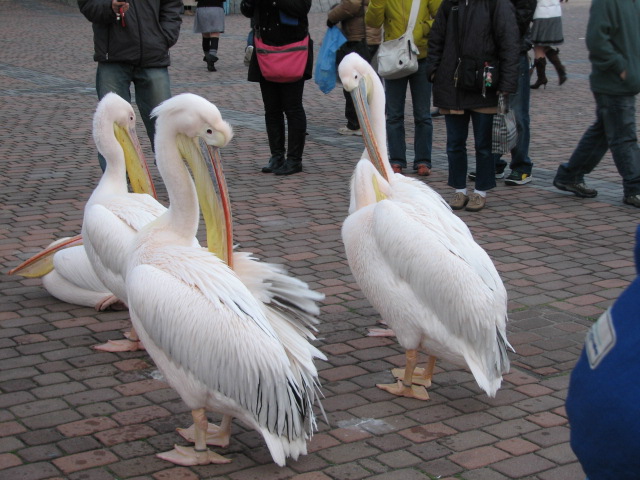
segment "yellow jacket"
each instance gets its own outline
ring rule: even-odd
[[[398,38],[405,32],[407,27],[412,4],[412,0],[370,0],[368,8],[365,15],[365,22],[370,27],[379,28],[384,27],[384,40],[386,41]],[[434,19],[442,0],[415,0],[420,2],[419,8],[413,33],[414,41],[420,52],[418,57],[421,59],[427,57],[428,39],[429,35]]]

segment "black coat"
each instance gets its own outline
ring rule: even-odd
[[[307,13],[311,10],[312,0],[242,0],[240,7],[242,15],[253,19],[255,35],[261,38],[267,45],[279,46],[299,41],[309,34]],[[248,81],[260,81],[262,77],[254,50],[249,68]],[[305,70],[304,79],[312,78],[313,60],[313,42],[309,38],[309,53]],[[290,17],[297,19],[297,25],[287,25],[281,21],[281,12]]]
[[[457,88],[454,84],[454,75],[458,62],[453,23],[455,16],[451,13],[452,0],[443,0],[437,14],[430,35],[427,61],[428,65],[427,76],[433,83],[433,105],[439,108],[457,110],[471,110],[497,106],[497,91],[515,93],[518,79],[518,60],[520,49],[520,38],[513,7],[509,0],[465,0],[459,2],[458,25],[460,56],[468,56],[481,59],[489,57],[498,58],[500,66],[500,71],[497,89],[487,89],[485,98],[478,92]]]
[[[106,62],[123,63],[145,68],[166,67],[170,65],[169,50],[178,40],[182,20],[180,13],[183,6],[181,0],[136,0],[130,2],[130,7],[124,18],[125,26],[118,22],[109,2],[98,0],[78,0],[80,11],[93,24],[94,40],[94,60],[98,62]]]

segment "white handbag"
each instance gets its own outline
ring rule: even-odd
[[[376,57],[378,74],[383,78],[388,79],[398,79],[415,73],[418,69],[418,61],[419,49],[415,44],[413,38],[413,32],[420,3],[420,0],[413,0],[407,28],[403,35],[396,39],[383,42],[379,46]]]

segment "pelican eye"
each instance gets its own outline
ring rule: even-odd
[[[209,128],[206,130],[207,134],[212,135],[213,133],[213,129]]]

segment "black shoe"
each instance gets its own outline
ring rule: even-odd
[[[219,58],[215,55],[210,53],[208,54],[207,55],[207,70],[213,72],[217,71],[215,67],[215,62],[217,62]]]
[[[274,174],[280,176],[285,175],[289,175],[297,173],[302,172],[302,160],[292,160],[289,157],[279,169],[273,171]]]
[[[640,194],[635,194],[637,195],[633,195],[625,196],[623,199],[623,203],[634,206],[640,208]]]
[[[271,173],[280,168],[284,165],[285,161],[284,156],[273,155],[269,160],[268,164],[261,168],[262,173]]]
[[[504,171],[506,167],[506,165],[498,165],[496,166],[495,177],[497,179],[501,179],[505,177]],[[476,178],[476,171],[472,171],[468,173],[468,179],[471,180],[475,180]]]
[[[573,193],[577,196],[583,198],[593,198],[597,196],[598,192],[594,189],[588,188],[585,183],[578,183],[572,184],[566,183],[561,183],[556,179],[554,177],[553,185],[560,190],[564,191],[568,191]]]

